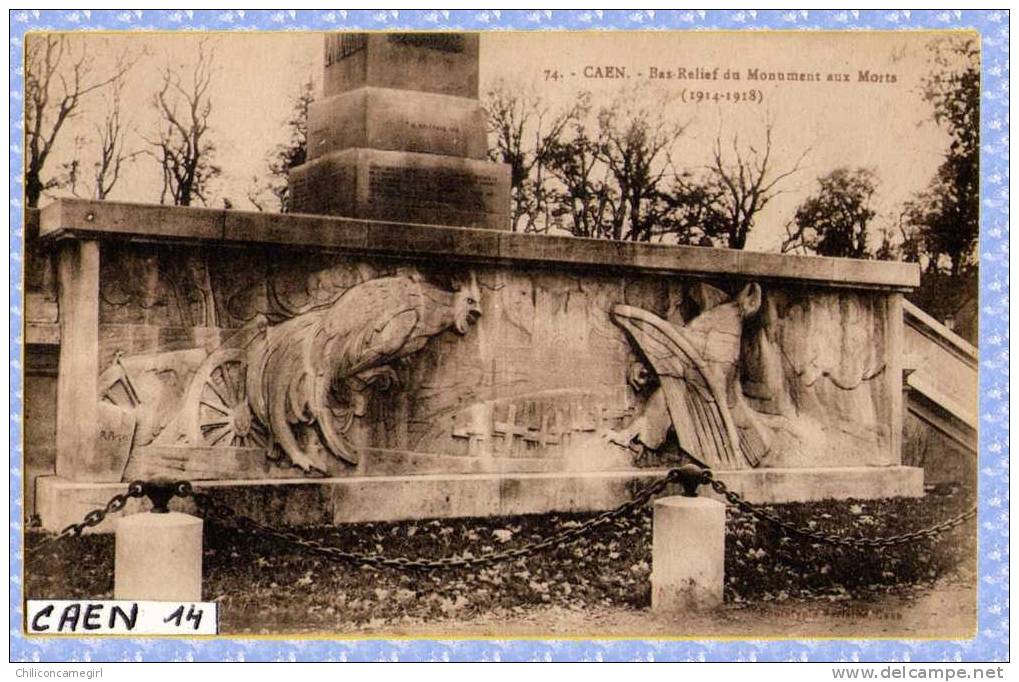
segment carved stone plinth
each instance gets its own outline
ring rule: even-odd
[[[487,159],[487,144],[484,113],[476,99],[405,90],[365,87],[311,103],[309,110],[308,157],[313,160],[332,152],[355,148],[423,153],[471,159],[482,161]]]
[[[505,230],[509,228],[510,180],[508,166],[470,159],[431,154],[389,151],[358,148],[329,153],[293,170],[289,179],[294,212],[356,217],[370,219]]]
[[[293,212],[502,230],[510,228],[510,167],[488,161],[485,117],[478,101],[478,36],[474,34],[413,34],[328,34],[325,46],[324,98],[310,105],[308,128],[308,163],[292,170],[290,181]]]
[[[475,33],[416,33],[332,33],[326,35],[324,58],[324,93],[326,97],[361,87],[379,87],[426,92],[472,98],[478,98],[479,66],[479,35]]]

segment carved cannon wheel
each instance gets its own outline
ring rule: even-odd
[[[215,351],[202,363],[192,380],[185,401],[187,416],[188,439],[192,444],[216,447],[249,447],[268,448],[271,439],[266,428],[254,419],[247,402],[245,378],[246,372],[245,352],[241,349],[228,348]]]

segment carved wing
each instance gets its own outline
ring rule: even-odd
[[[658,376],[680,446],[711,467],[726,468],[744,468],[755,463],[748,461],[739,445],[740,437],[728,408],[724,386],[718,386],[696,349],[668,322],[644,310],[624,305],[617,305],[612,310],[612,320],[626,331]]]

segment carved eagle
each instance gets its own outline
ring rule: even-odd
[[[246,384],[249,403],[255,417],[269,428],[274,439],[293,464],[305,470],[326,473],[320,447],[352,465],[359,461],[358,450],[345,435],[358,411],[358,395],[368,387],[387,388],[397,379],[392,364],[422,349],[432,337],[451,329],[463,336],[481,315],[479,290],[475,277],[454,284],[450,290],[425,281],[418,275],[377,278],[352,287],[327,306],[306,312],[268,329],[248,350]]]
[[[712,467],[732,469],[756,466],[769,450],[770,437],[745,402],[739,380],[739,362],[743,320],[758,311],[761,303],[760,285],[750,284],[732,301],[715,306],[700,314],[685,326],[677,327],[647,311],[626,305],[616,305],[612,311],[612,320],[625,330],[658,377],[664,401],[656,395],[649,400],[647,409],[659,409],[664,402],[680,446],[702,462]],[[641,440],[641,426],[655,421],[645,418],[631,425],[627,436]]]

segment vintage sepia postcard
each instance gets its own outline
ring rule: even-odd
[[[1007,658],[1007,297],[1008,12],[122,11],[48,10],[11,13],[12,195],[12,660],[642,660],[989,661]]]

